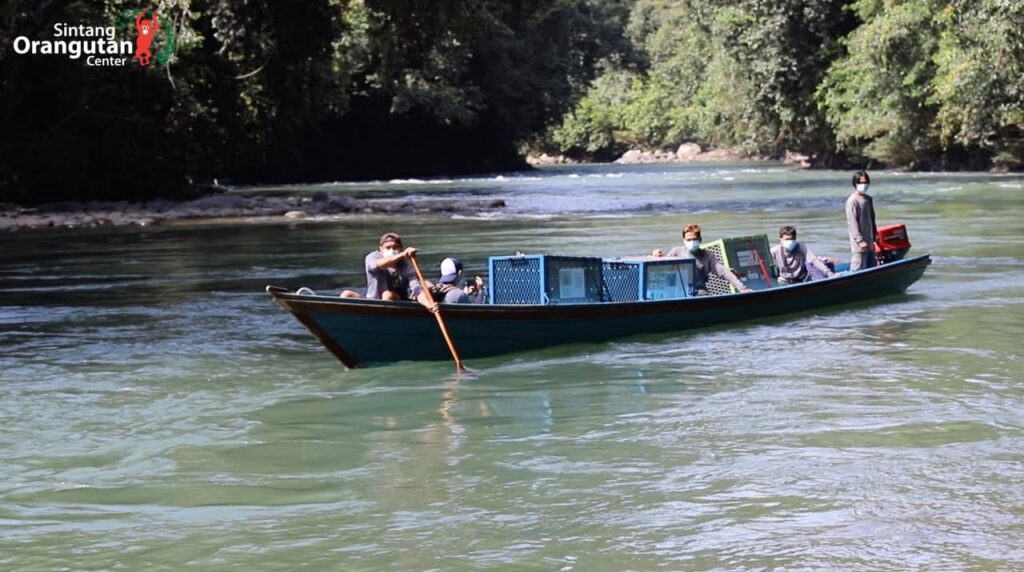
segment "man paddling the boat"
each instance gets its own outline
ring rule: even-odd
[[[400,236],[392,231],[381,236],[378,249],[367,254],[364,260],[367,283],[366,297],[388,301],[403,300],[415,300],[433,312],[437,312],[438,306],[425,292],[411,260],[418,250],[412,247],[404,248]],[[346,298],[362,297],[358,292],[351,290],[344,290],[340,296]]]
[[[688,258],[696,260],[696,271],[694,277],[694,290],[699,295],[707,295],[706,284],[708,277],[712,273],[730,282],[739,292],[744,293],[753,292],[730,269],[721,264],[715,256],[710,252],[701,248],[701,228],[695,224],[690,224],[683,228],[682,235],[685,245],[672,248],[668,253],[667,257]]]

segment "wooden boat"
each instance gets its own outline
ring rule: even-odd
[[[554,305],[484,305],[462,304],[442,305],[442,314],[461,357],[465,360],[579,342],[601,342],[638,334],[680,331],[779,316],[902,294],[923,275],[931,260],[928,254],[818,281],[762,290],[751,293],[696,297],[674,300]],[[346,366],[355,368],[407,360],[439,361],[451,357],[433,316],[418,303],[300,295],[281,287],[267,286],[268,293],[316,336],[324,346]]]

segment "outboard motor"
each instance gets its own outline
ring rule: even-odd
[[[911,246],[905,225],[901,224],[897,224],[878,227],[874,248],[877,259],[882,263],[886,263],[900,260],[905,257]]]

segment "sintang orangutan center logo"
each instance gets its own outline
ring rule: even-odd
[[[129,28],[134,17],[135,50],[134,55],[140,66],[148,66],[152,63],[162,66],[166,65],[174,54],[176,39],[174,24],[155,10],[149,11],[144,9],[137,12],[127,11],[121,14],[117,23],[119,28]]]
[[[12,44],[16,54],[45,55],[64,55],[73,60],[78,60],[84,56],[86,65],[92,67],[109,67],[124,66],[130,61],[132,54],[141,66],[148,66],[154,62],[158,65],[166,65],[174,54],[176,36],[173,25],[156,11],[144,9],[140,11],[126,10],[115,19],[114,25],[104,26],[91,26],[58,22],[53,25],[51,38],[35,39],[19,35]],[[134,37],[134,43],[127,38]]]
[[[150,19],[144,19],[145,11],[141,11],[136,15],[135,24],[137,31],[135,56],[141,66],[145,66],[149,65],[152,57],[150,47],[159,27],[158,13],[154,11]]]

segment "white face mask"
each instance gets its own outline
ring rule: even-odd
[[[856,185],[856,190],[859,192],[863,193],[867,193],[869,186],[869,184],[864,183],[860,183]]]
[[[781,242],[782,246],[788,251],[791,252],[796,249],[797,245],[798,245],[798,241],[794,239],[793,240],[783,239]]]
[[[393,249],[383,249],[382,251],[381,249],[381,254],[386,257],[389,257],[394,256],[399,253],[398,252],[397,250]]]

